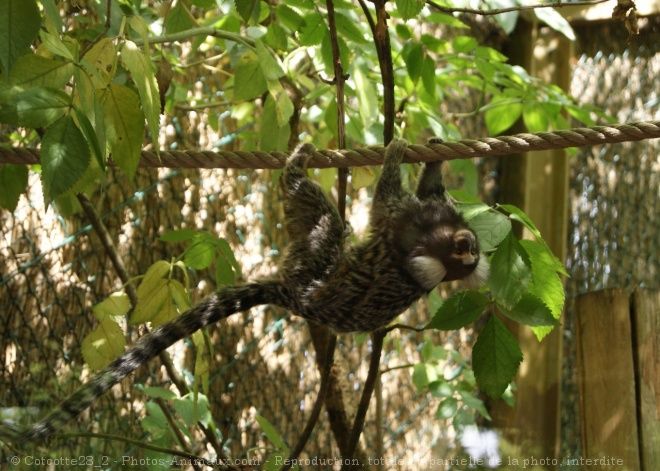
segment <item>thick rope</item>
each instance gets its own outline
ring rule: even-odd
[[[524,152],[636,141],[660,137],[660,121],[651,121],[618,125],[577,128],[552,132],[524,133],[511,136],[502,136],[425,145],[409,145],[405,155],[404,162],[424,162],[504,155]],[[142,151],[140,167],[195,168],[275,169],[283,167],[288,154],[282,152],[206,151],[160,151],[160,157],[153,151]],[[318,150],[310,161],[309,166],[316,168],[341,168],[382,164],[384,153],[384,146],[372,146],[367,148],[336,150]],[[23,148],[0,148],[0,163],[27,164],[39,164],[39,150]]]

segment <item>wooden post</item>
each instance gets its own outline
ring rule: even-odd
[[[611,289],[578,296],[575,305],[580,387],[581,419],[583,454],[584,459],[611,458],[624,461],[598,469],[615,469],[640,470],[640,461],[635,382],[634,353],[629,296],[625,290]]]
[[[648,471],[660,469],[660,291],[654,291],[638,289],[633,294],[633,318],[635,349],[635,367],[637,382],[638,414],[640,437],[641,470]]]

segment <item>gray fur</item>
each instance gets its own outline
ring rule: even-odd
[[[238,312],[263,304],[279,305],[308,320],[328,327],[336,332],[363,332],[376,330],[386,325],[441,281],[465,278],[474,279],[473,272],[479,261],[477,240],[446,195],[438,163],[428,164],[422,174],[416,196],[403,188],[399,167],[407,146],[405,140],[393,140],[386,150],[384,167],[374,194],[371,215],[371,232],[365,241],[345,249],[346,229],[336,209],[318,184],[306,177],[306,165],[315,148],[310,144],[301,144],[289,158],[282,176],[282,185],[285,195],[285,217],[289,244],[278,280],[259,281],[241,286],[223,287],[171,322],[155,329],[83,386],[40,422],[21,433],[4,426],[0,428],[0,435],[28,442],[43,440],[82,412],[123,378],[173,344],[200,329]],[[463,242],[472,254],[477,253],[474,265],[465,265],[465,258],[456,260],[455,233],[466,233]],[[484,260],[482,259],[478,278],[482,278]]]

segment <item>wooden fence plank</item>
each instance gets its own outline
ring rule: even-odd
[[[633,301],[634,310],[633,321],[635,329],[637,386],[639,402],[638,409],[640,428],[640,441],[642,469],[646,471],[659,470],[660,466],[660,291],[652,291],[639,289],[634,292]]]
[[[639,470],[640,466],[631,321],[629,295],[625,290],[611,289],[578,296],[576,300],[576,311],[580,376],[581,420],[582,427],[583,455],[584,459],[611,458],[615,460],[623,460],[621,464],[599,467],[599,469]]]

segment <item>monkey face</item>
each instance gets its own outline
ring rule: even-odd
[[[464,280],[469,288],[476,288],[482,285],[487,280],[489,269],[487,261],[480,253],[478,243],[475,235],[471,230],[463,228],[456,230],[445,226],[433,231],[425,237],[419,238],[417,247],[412,251],[408,266],[409,271],[425,289],[431,290],[440,283],[445,281]]]

